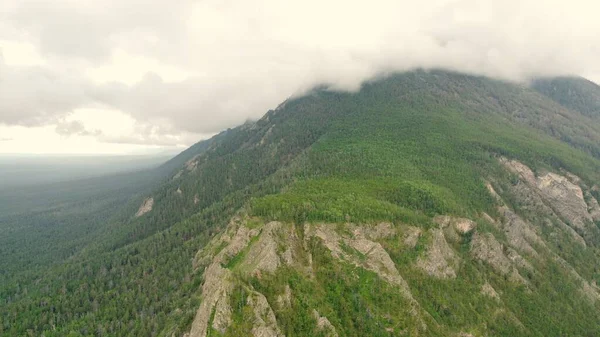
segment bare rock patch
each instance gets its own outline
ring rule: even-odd
[[[475,233],[472,239],[471,254],[477,259],[485,262],[502,275],[508,275],[512,281],[525,284],[526,282],[524,278],[520,275],[518,271],[513,265],[511,260],[504,253],[504,246],[499,242],[496,239],[491,233],[479,234],[481,233]]]
[[[420,257],[417,261],[417,266],[431,276],[442,278],[456,278],[459,259],[446,241],[442,229],[435,229],[431,231],[432,235],[432,243],[428,248],[425,257]]]
[[[496,290],[487,282],[482,285],[480,293],[485,296],[487,296],[497,300],[501,299],[500,298],[499,294],[496,291]]]
[[[326,336],[331,337],[338,337],[338,334],[335,328],[327,318],[328,317],[321,316],[317,310],[313,308],[313,316],[317,322],[317,329],[320,331],[326,331]]]
[[[152,197],[148,197],[150,198],[147,198],[143,201],[135,215],[137,217],[139,217],[151,211],[153,207],[154,203],[154,199]]]

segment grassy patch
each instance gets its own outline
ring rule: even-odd
[[[253,243],[257,241],[260,235],[256,235],[250,239],[250,241],[246,247],[236,255],[231,258],[225,265],[224,267],[228,269],[233,269],[243,261],[246,255],[250,249]]]

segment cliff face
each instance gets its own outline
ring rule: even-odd
[[[556,222],[573,236],[580,244],[585,245],[587,240],[591,244],[598,238],[600,233],[595,223],[598,219],[598,202],[591,193],[591,189],[577,176],[566,171],[562,174],[547,172],[537,175],[527,166],[515,160],[509,160],[505,158],[499,159],[507,169],[518,177],[518,182],[510,186],[510,191],[518,201],[533,212],[537,212],[547,219],[551,219]]]
[[[420,335],[488,336],[497,319],[501,319],[506,329],[526,335],[533,333],[523,321],[514,297],[518,294],[537,301],[547,296],[548,286],[557,290],[565,284],[572,288],[570,294],[584,301],[592,308],[600,304],[600,290],[594,280],[583,277],[574,265],[564,259],[552,240],[560,236],[563,246],[586,247],[586,233],[595,232],[592,215],[596,202],[584,197],[590,190],[569,172],[535,174],[525,165],[517,161],[499,158],[507,173],[518,174],[519,180],[504,186],[500,194],[488,183],[489,193],[496,199],[497,211],[493,217],[484,212],[470,220],[446,215],[433,217],[429,225],[418,227],[403,223],[309,223],[295,224],[242,215],[233,219],[226,230],[195,256],[194,269],[203,270],[202,303],[193,322],[189,337],[232,335],[244,331],[254,336],[279,336],[298,334],[328,336],[352,335],[357,326],[346,326],[344,320],[346,305],[357,305],[376,324],[372,331],[388,335]],[[431,294],[423,293],[425,281],[440,285],[438,291],[451,289],[453,298],[484,303],[485,311],[476,313],[478,318],[454,326],[437,317],[442,312],[470,312],[476,308],[455,308],[475,303],[439,303],[437,308],[432,308]],[[553,224],[543,229],[516,213],[502,198],[509,197],[537,212],[531,213]],[[542,286],[541,279],[553,278],[555,283]],[[549,273],[561,274],[558,280]],[[294,316],[302,317],[301,323]]]

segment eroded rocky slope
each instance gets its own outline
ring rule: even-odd
[[[400,223],[353,224],[315,223],[292,224],[241,215],[232,219],[226,231],[214,239],[210,245],[199,251],[194,261],[194,268],[203,272],[202,303],[193,322],[189,337],[232,335],[243,330],[254,336],[283,336],[291,332],[298,333],[297,327],[291,324],[289,315],[306,315],[303,330],[308,335],[335,336],[349,335],[340,311],[346,309],[330,305],[328,281],[323,280],[323,273],[329,277],[349,277],[364,283],[359,274],[370,273],[386,285],[387,300],[401,303],[404,312],[371,313],[371,318],[380,322],[380,331],[390,336],[452,334],[456,336],[491,336],[490,327],[494,322],[475,321],[452,328],[441,325],[438,315],[421,293],[421,283],[436,279],[447,285],[471,282],[468,298],[486,303],[491,319],[500,318],[517,331],[526,334],[529,327],[522,323],[513,301],[514,292],[531,296],[541,291],[539,279],[548,277],[548,273],[562,273],[575,289],[577,296],[588,301],[590,306],[596,306],[600,299],[600,290],[593,280],[586,279],[547,240],[559,236],[585,249],[587,238],[597,231],[595,225],[597,202],[579,178],[567,172],[535,174],[525,165],[517,161],[499,158],[508,173],[517,175],[519,179],[503,187],[500,193],[488,182],[489,193],[497,200],[497,212],[492,216],[484,212],[471,219],[445,215],[432,218],[430,226],[421,227]],[[507,195],[534,211],[538,218],[531,220],[518,215],[503,199]],[[358,291],[353,294],[367,304],[371,296]],[[549,228],[543,230],[535,224],[540,216]],[[331,270],[344,270],[351,275],[337,275]],[[356,286],[351,282],[339,282],[346,287]],[[374,310],[374,306],[365,305],[364,311]],[[301,284],[309,285],[310,293]]]

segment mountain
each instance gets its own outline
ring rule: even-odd
[[[3,335],[88,336],[477,336],[600,336],[600,205],[600,127],[594,107],[600,88],[581,79],[542,79],[529,86],[438,70],[392,74],[364,84],[359,92],[349,93],[320,89],[286,101],[259,120],[229,130],[196,145],[159,168],[166,177],[122,207],[119,216],[108,221],[92,243],[60,263],[41,269],[22,272],[18,278],[4,277],[0,291]]]
[[[544,78],[533,81],[532,86],[534,89],[558,102],[566,107],[590,117],[596,118],[600,118],[600,87],[596,84],[583,78],[573,77],[560,77],[556,78]]]

